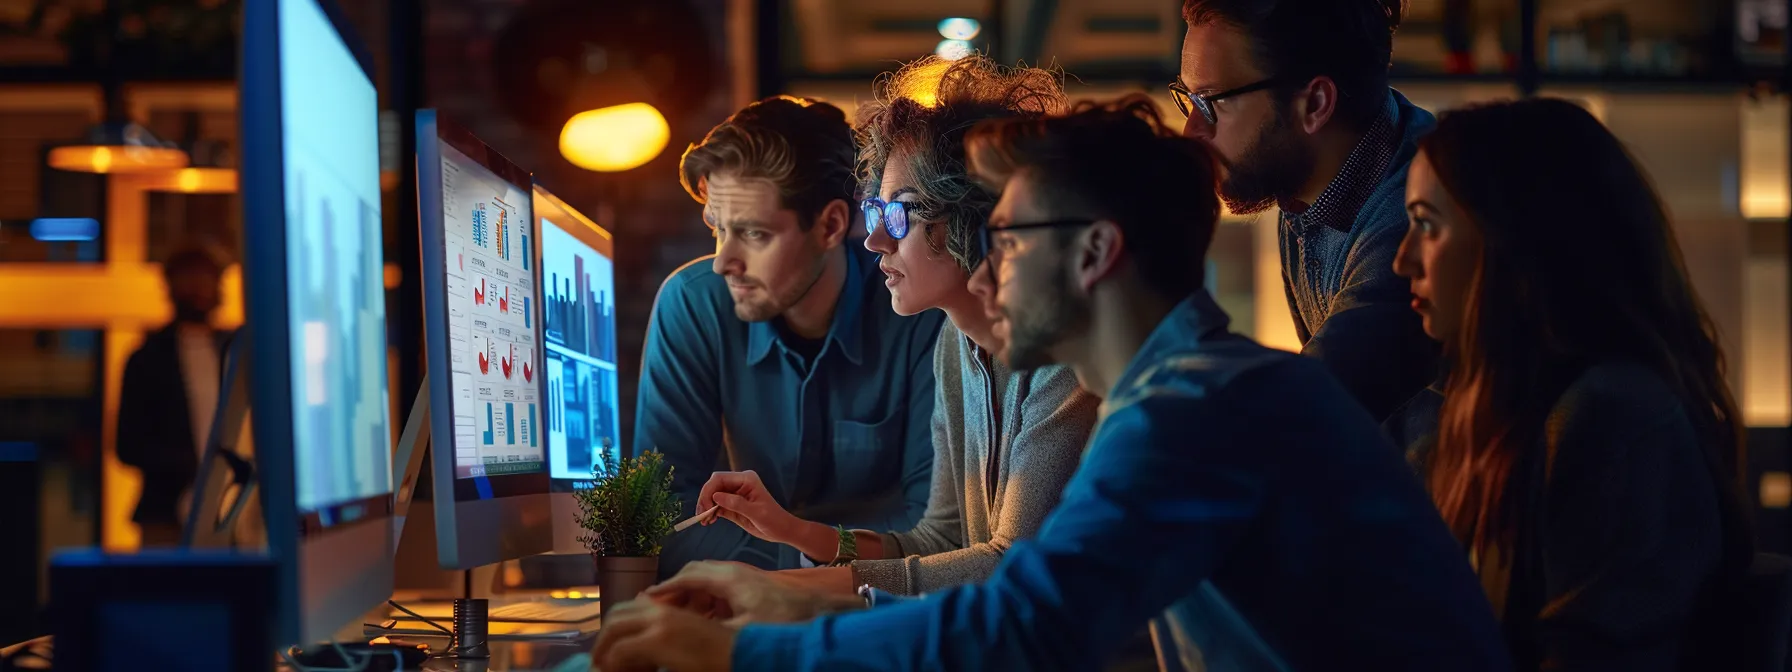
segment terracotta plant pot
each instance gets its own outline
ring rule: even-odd
[[[617,557],[593,556],[596,564],[600,599],[604,613],[611,607],[631,600],[656,583],[658,568],[657,557]]]

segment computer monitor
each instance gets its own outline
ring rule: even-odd
[[[605,454],[618,458],[623,455],[619,426],[615,276],[611,235],[538,184],[534,190],[534,205],[540,222],[541,265],[539,270],[545,314],[546,363],[544,380],[547,415],[548,458],[553,488],[554,553],[587,553],[578,538],[586,534],[577,523],[579,511],[572,491],[588,483]]]
[[[279,564],[276,643],[301,644],[330,639],[390,596],[393,586],[391,447],[382,253],[378,107],[370,57],[332,0],[251,0],[245,4],[242,40],[240,189],[244,212],[244,287],[251,412],[269,551]]]
[[[431,421],[431,486],[438,562],[443,569],[465,569],[547,552],[551,546],[546,440],[541,431],[541,307],[535,285],[536,229],[529,174],[465,130],[427,109],[417,113],[418,191],[421,232],[426,353]]]

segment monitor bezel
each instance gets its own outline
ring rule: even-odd
[[[363,515],[351,522],[325,526],[298,506],[291,363],[285,192],[285,167],[280,11],[283,2],[308,2],[318,7],[356,63],[369,86],[377,90],[370,54],[335,0],[251,0],[244,5],[240,68],[239,121],[242,137],[274,139],[246,147],[240,158],[240,191],[245,223],[243,243],[244,309],[249,341],[246,366],[252,391],[250,405],[269,552],[278,561],[276,643],[298,644],[329,639],[389,597],[393,589],[392,490],[370,499]]]
[[[447,569],[465,569],[548,551],[551,545],[547,496],[551,479],[544,445],[542,469],[535,473],[455,478],[453,395],[448,341],[449,313],[447,308],[445,224],[441,208],[441,144],[446,144],[526,194],[533,186],[530,174],[433,109],[416,112],[418,205],[426,361],[431,400],[431,471],[439,564]],[[544,328],[536,330],[536,368],[540,371],[545,358]],[[540,297],[530,305],[535,324],[542,324]],[[532,241],[527,251],[539,262],[538,242]],[[538,226],[531,197],[527,221]]]

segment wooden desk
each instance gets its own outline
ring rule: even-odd
[[[576,641],[495,641],[490,643],[491,658],[486,660],[460,660],[437,658],[427,661],[421,669],[430,672],[591,672],[589,652],[597,636],[593,631]],[[17,650],[29,647],[43,648],[50,644],[50,637],[42,637],[0,648],[0,660]],[[432,649],[446,645],[446,638],[416,637],[407,640],[427,643]],[[25,661],[21,658],[18,662],[28,669],[50,669],[46,667],[30,667],[36,664],[42,664],[40,660]],[[271,660],[268,669],[289,670],[283,663],[275,666]]]
[[[589,672],[591,668],[590,651],[597,637],[596,632],[592,632],[575,641],[493,641],[489,643],[491,658],[487,660],[462,660],[434,658],[426,662],[422,669],[431,672]],[[423,642],[435,649],[446,645],[446,639],[441,637],[406,637],[406,640]]]

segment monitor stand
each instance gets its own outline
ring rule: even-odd
[[[256,499],[257,474],[251,457],[245,457],[238,447],[249,444],[249,409],[246,352],[248,326],[231,336],[226,348],[225,371],[220,381],[219,398],[192,493],[190,509],[182,533],[181,547],[186,548],[229,549],[239,545],[239,521],[256,521],[259,515],[244,517],[244,513]]]
[[[466,570],[443,570],[437,560],[436,527],[434,511],[432,470],[428,468],[431,458],[431,422],[429,380],[427,374],[421,382],[395,451],[393,468],[396,479],[394,517],[395,603],[422,601],[437,602],[448,600],[452,602],[452,634],[454,646],[445,652],[453,658],[480,659],[489,657],[487,619],[489,599],[501,591],[497,564]]]

